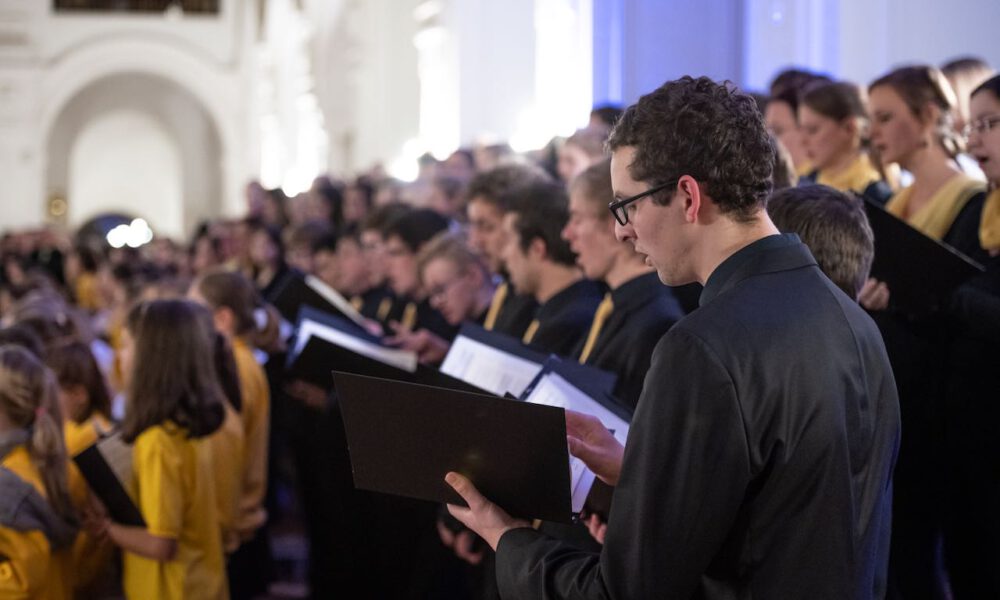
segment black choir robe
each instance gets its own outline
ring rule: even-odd
[[[572,356],[574,348],[587,336],[596,308],[603,298],[603,291],[599,283],[587,279],[581,279],[560,291],[539,307],[534,318],[538,323],[538,328],[528,345],[537,350],[562,356]]]
[[[655,271],[631,279],[611,292],[613,307],[612,312],[603,325],[594,346],[585,363],[618,375],[615,391],[616,399],[630,409],[634,410],[639,398],[654,347],[667,330],[684,315],[678,301],[671,292],[670,288],[662,284]],[[584,341],[579,344],[573,356],[580,357],[586,342],[586,335]]]
[[[698,310],[676,324],[657,345],[630,431],[610,516],[605,547],[600,555],[576,551],[529,528],[510,530],[499,541],[496,558],[499,587],[503,598],[643,599],[650,598],[746,599],[755,598],[861,599],[879,596],[884,581],[891,500],[891,477],[900,435],[899,410],[893,377],[879,332],[865,312],[824,276],[806,247],[793,235],[772,235],[729,256],[710,276]]]
[[[508,283],[508,293],[498,314],[492,330],[501,333],[520,339],[523,335],[533,319],[539,305],[532,296],[514,293],[513,287]]]

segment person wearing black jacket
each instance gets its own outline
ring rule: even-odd
[[[666,331],[684,315],[670,288],[661,284],[653,268],[645,264],[645,257],[636,253],[631,245],[620,242],[615,238],[614,221],[606,206],[608,199],[613,196],[610,174],[610,161],[606,160],[588,168],[573,180],[569,188],[569,219],[562,233],[577,257],[577,263],[588,278],[605,282],[609,288],[595,314],[587,334],[574,351],[573,356],[580,362],[617,374],[615,398],[632,411],[636,406],[654,347]]]
[[[585,279],[575,264],[575,256],[559,233],[568,219],[568,198],[563,186],[555,183],[537,183],[518,188],[508,193],[507,203],[509,210],[504,219],[504,228],[507,239],[502,256],[515,288],[522,293],[532,295],[539,304],[538,310],[522,337],[523,342],[538,350],[563,356],[571,356],[576,345],[584,339],[603,293],[596,282]]]
[[[467,478],[453,472],[445,477],[470,506],[448,509],[496,549],[497,579],[504,598],[874,598],[883,595],[891,499],[891,476],[899,441],[899,407],[890,366],[877,327],[858,305],[826,277],[795,234],[779,234],[765,212],[773,159],[763,121],[751,98],[722,83],[687,77],[664,85],[626,110],[610,138],[618,236],[646,255],[664,283],[704,282],[700,308],[670,329],[656,347],[624,449],[595,418],[567,412],[570,450],[616,489],[602,553],[582,553],[529,528],[481,495]]]

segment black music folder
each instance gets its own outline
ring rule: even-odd
[[[272,292],[265,299],[275,307],[284,319],[293,324],[298,320],[300,310],[306,307],[330,314],[335,314],[360,325],[364,318],[340,293],[317,277],[292,270],[283,276]]]
[[[116,433],[99,440],[73,457],[74,461],[90,488],[105,506],[112,521],[127,526],[145,527],[146,525],[140,511],[128,493],[126,483],[131,477],[131,447],[123,442]]]
[[[415,355],[406,351],[385,347],[380,339],[348,320],[304,306],[300,312],[296,335],[288,354],[286,367],[288,380],[299,379],[328,390],[332,385],[332,370],[473,392],[486,393],[477,386],[462,381],[432,368],[417,363]]]
[[[570,476],[564,410],[478,394],[420,385],[334,371],[333,377],[342,412],[356,488],[463,506],[464,502],[443,479],[450,470],[466,475],[484,495],[513,516],[571,523]]]
[[[914,315],[926,315],[944,304],[952,292],[960,285],[973,276],[983,272],[983,267],[949,246],[929,237],[870,200],[865,199],[865,209],[875,237],[875,252],[870,277],[886,282],[890,291],[890,303],[905,312]]]

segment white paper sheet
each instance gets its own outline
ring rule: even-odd
[[[453,343],[440,369],[444,373],[502,397],[507,392],[519,397],[524,390],[541,370],[542,365],[492,347],[460,334]]]
[[[313,321],[304,319],[298,329],[292,351],[293,355],[299,355],[310,338],[314,336],[372,359],[410,372],[415,372],[417,368],[417,356],[414,352],[398,349],[388,348],[361,338],[356,337],[332,327]]]
[[[527,402],[563,408],[595,416],[604,424],[623,445],[626,441],[629,427],[628,423],[577,388],[556,373],[550,372],[543,376],[527,398]],[[575,513],[581,511],[596,477],[580,459],[570,455],[572,509]]]

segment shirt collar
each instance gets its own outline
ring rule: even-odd
[[[734,253],[724,260],[711,274],[706,282],[699,300],[699,306],[704,306],[722,292],[733,277],[740,270],[760,255],[772,250],[802,245],[797,235],[793,233],[785,233],[767,236],[749,244]]]

